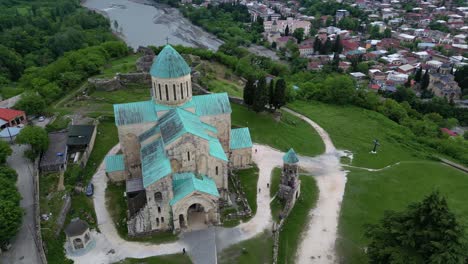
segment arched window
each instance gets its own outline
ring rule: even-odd
[[[177,85],[173,84],[173,94],[174,100],[177,100],[176,90],[176,86]]]
[[[161,223],[164,223],[164,217],[161,217]]]
[[[190,160],[190,152],[187,152],[187,158],[189,162]]]
[[[168,87],[166,83],[165,88],[166,96],[166,100],[169,101],[169,98]]]
[[[187,96],[190,96],[189,92],[189,88],[188,81],[186,81],[186,92]]]
[[[215,169],[215,173],[217,176],[219,171],[218,170],[218,166],[216,166]]]
[[[154,198],[156,202],[158,202],[162,201],[162,194],[161,192],[157,192],[154,194]]]
[[[182,83],[180,84],[181,98],[184,99],[184,93]]]
[[[159,218],[156,218],[156,223],[158,227],[160,225]]]
[[[162,97],[161,86],[162,85],[158,84],[159,92],[159,99],[162,100]]]
[[[158,213],[161,213],[161,208],[162,207],[158,206]]]

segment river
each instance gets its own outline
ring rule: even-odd
[[[186,46],[205,48],[216,51],[223,42],[215,36],[194,25],[181,14],[179,10],[155,3],[150,0],[140,0],[136,1],[124,0],[83,0],[82,5],[87,8],[96,11],[106,16],[110,19],[112,29],[122,37],[128,45],[135,49],[141,46],[146,46],[150,45],[159,46],[164,45],[168,42],[175,45],[180,44]],[[117,21],[117,30],[115,27],[115,21]]]

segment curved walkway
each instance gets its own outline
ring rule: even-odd
[[[313,158],[309,157],[300,157],[300,166],[306,169],[316,178],[319,191],[319,195],[316,208],[312,210],[307,230],[300,245],[297,255],[297,263],[310,263],[311,257],[315,258],[314,263],[332,263],[336,261],[334,246],[337,235],[338,218],[346,180],[346,172],[341,169],[340,158],[345,152],[336,150],[327,132],[310,119],[291,110],[284,110],[306,121],[316,130],[324,142],[326,150],[324,154]],[[119,236],[117,231],[106,207],[105,192],[107,185],[107,178],[105,174],[105,166],[103,161],[92,180],[95,187],[94,204],[100,233],[94,233],[97,242],[96,247],[87,254],[79,257],[67,256],[77,263],[111,263],[127,258],[144,258],[152,256],[180,253],[182,248],[187,247],[190,255],[191,243],[184,238],[176,242],[156,245],[148,243],[126,241]],[[252,219],[233,228],[218,227],[207,229],[206,236],[214,230],[216,248],[218,252],[231,245],[258,235],[266,229],[271,229],[273,223],[270,208],[270,197],[267,185],[270,181],[272,168],[282,166],[282,152],[267,146],[255,144],[253,148],[258,150],[252,156],[259,169],[258,188],[264,190],[257,194],[257,213]],[[116,145],[108,154],[115,154],[120,149],[120,145]]]
[[[299,246],[296,258],[296,263],[310,263],[313,259],[313,263],[337,263],[338,261],[335,252],[335,244],[337,237],[337,230],[340,211],[345,188],[347,172],[343,170],[340,161],[341,156],[346,156],[346,152],[337,150],[327,132],[317,124],[307,117],[289,109],[284,110],[300,118],[312,126],[318,133],[324,142],[326,150],[324,154],[314,158],[300,157],[300,166],[312,173],[315,177],[319,191],[319,195],[316,206],[311,213],[307,229]]]

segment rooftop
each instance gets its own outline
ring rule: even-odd
[[[251,148],[253,144],[252,143],[249,130],[248,128],[239,128],[235,129],[231,129],[231,135],[230,148],[233,149]]]
[[[287,153],[283,156],[283,159],[284,163],[290,163],[288,164],[300,162],[293,148],[290,148]]]
[[[125,170],[124,157],[122,154],[118,154],[116,155],[112,155],[106,156],[105,161],[106,168],[106,172],[111,173],[109,172],[121,171]]]
[[[0,119],[2,119],[6,121],[9,121],[16,118],[16,117],[24,115],[24,111],[17,110],[5,108],[0,108]]]
[[[219,193],[217,189],[216,184],[213,179],[209,177],[204,175],[196,176],[190,172],[188,173],[181,173],[173,175],[173,188],[174,196],[170,203],[171,206],[175,204],[182,199],[196,191],[208,194],[219,198]]]
[[[65,232],[67,236],[71,237],[81,235],[89,228],[88,224],[84,221],[78,218],[74,219],[67,225],[67,226],[64,231]]]
[[[154,77],[161,78],[176,78],[184,76],[190,74],[191,70],[189,66],[178,52],[170,45],[166,45],[158,55],[150,70],[150,74]]]
[[[89,144],[90,141],[94,131],[95,127],[94,125],[70,125],[68,128],[68,136],[67,145],[84,145]]]
[[[50,141],[47,151],[42,155],[40,163],[40,167],[44,166],[64,164],[66,162],[67,150],[67,132],[56,132],[54,133],[48,133],[49,143]]]

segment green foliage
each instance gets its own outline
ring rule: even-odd
[[[462,96],[467,96],[468,94],[468,66],[463,66],[462,68],[458,69],[457,70],[455,73],[455,79],[460,87],[462,91]]]
[[[223,250],[218,256],[218,263],[223,264],[230,264],[235,263],[240,264],[263,263],[273,263],[273,241],[272,234],[268,231],[266,231],[261,234],[255,237],[241,242],[233,245]]]
[[[428,89],[430,79],[429,72],[427,69],[422,77],[421,82],[421,89],[423,90],[427,90],[427,87]]]
[[[33,155],[36,157],[43,151],[47,150],[49,142],[48,136],[46,131],[42,128],[37,126],[30,126],[28,125],[22,129],[16,138],[17,143],[22,144],[30,144]]]
[[[250,78],[249,78],[246,83],[244,89],[243,96],[243,100],[246,105],[250,107],[253,103],[254,100],[255,90],[254,80]]]
[[[465,261],[467,257],[466,248],[463,229],[460,225],[455,216],[449,209],[445,198],[441,196],[439,192],[433,192],[424,198],[422,202],[410,204],[405,211],[399,212],[389,211],[385,212],[384,216],[377,225],[371,225],[367,227],[366,235],[370,240],[367,253],[371,263],[461,263]]]
[[[284,79],[278,79],[280,80],[276,81],[276,85],[274,90],[273,105],[276,108],[274,109],[279,109],[286,104],[286,83]]]
[[[0,140],[0,164],[4,164],[6,161],[7,157],[11,155],[12,154],[12,150],[10,146],[7,142],[2,140],[1,142]]]
[[[246,169],[238,170],[234,172],[237,176],[239,180],[246,197],[248,203],[252,211],[252,215],[255,215],[257,208],[257,193],[258,191],[257,184],[259,175],[259,171],[257,167]],[[262,186],[258,186],[260,188]]]
[[[46,103],[44,99],[39,95],[35,93],[27,93],[22,95],[20,100],[16,103],[14,107],[15,109],[19,109],[25,111],[27,115],[37,115],[43,113],[46,106]]]
[[[298,43],[302,42],[303,41],[305,36],[304,35],[304,29],[302,28],[299,28],[295,29],[293,33],[293,37],[297,39]]]
[[[4,246],[16,233],[21,225],[21,219],[24,211],[20,208],[20,204],[21,197],[16,187],[16,180],[17,176],[15,171],[10,168],[6,167],[0,167],[0,184],[3,188],[0,188],[0,247]]]
[[[198,7],[196,8],[190,5],[182,7],[181,11],[191,22],[198,26],[202,27],[209,32],[214,34],[227,42],[235,43],[236,46],[243,45],[248,45],[252,43],[258,43],[262,41],[263,23],[261,20],[254,22],[250,26],[248,25],[251,21],[250,15],[246,6],[241,4],[221,3],[215,6],[209,5],[206,7]]]
[[[407,113],[406,111],[399,103],[392,99],[387,99],[379,108],[378,106],[378,111],[386,116],[390,119],[396,122],[400,122],[401,121],[405,118],[407,118]]]
[[[55,1],[43,0],[35,0],[32,5],[30,1],[22,0],[15,1],[1,1],[0,6],[0,58],[0,75],[12,81],[17,81],[21,76],[25,68],[45,66],[55,60],[66,52],[101,43],[115,38],[110,31],[108,20],[101,15],[81,7],[79,1],[59,0]]]
[[[256,113],[263,111],[268,102],[268,91],[266,85],[266,81],[265,77],[261,77],[257,82],[257,83],[254,87],[254,91],[252,108]]]
[[[340,28],[348,30],[353,30],[353,31],[357,29],[359,25],[359,21],[358,20],[348,16],[346,17],[345,17],[338,22],[337,26]]]
[[[466,201],[466,190],[468,183],[466,173],[445,165],[439,162],[429,161],[410,161],[403,158],[400,163],[388,168],[376,171],[370,171],[358,169],[351,169],[347,176],[346,188],[339,220],[339,238],[337,242],[337,248],[341,259],[350,264],[364,264],[369,262],[364,250],[370,242],[364,235],[365,231],[365,224],[378,224],[386,210],[390,210],[402,212],[411,203],[422,200],[426,195],[436,189],[446,196],[449,207],[457,216],[458,220],[465,228],[465,232],[468,232],[468,205]]]
[[[350,76],[337,74],[323,75],[316,75],[308,73],[304,73],[299,75],[299,74],[288,80],[288,83],[294,83],[300,87],[299,96],[306,99],[320,100],[321,101],[334,104],[348,104],[353,102],[356,91],[354,83]],[[296,83],[294,80],[301,81]]]

